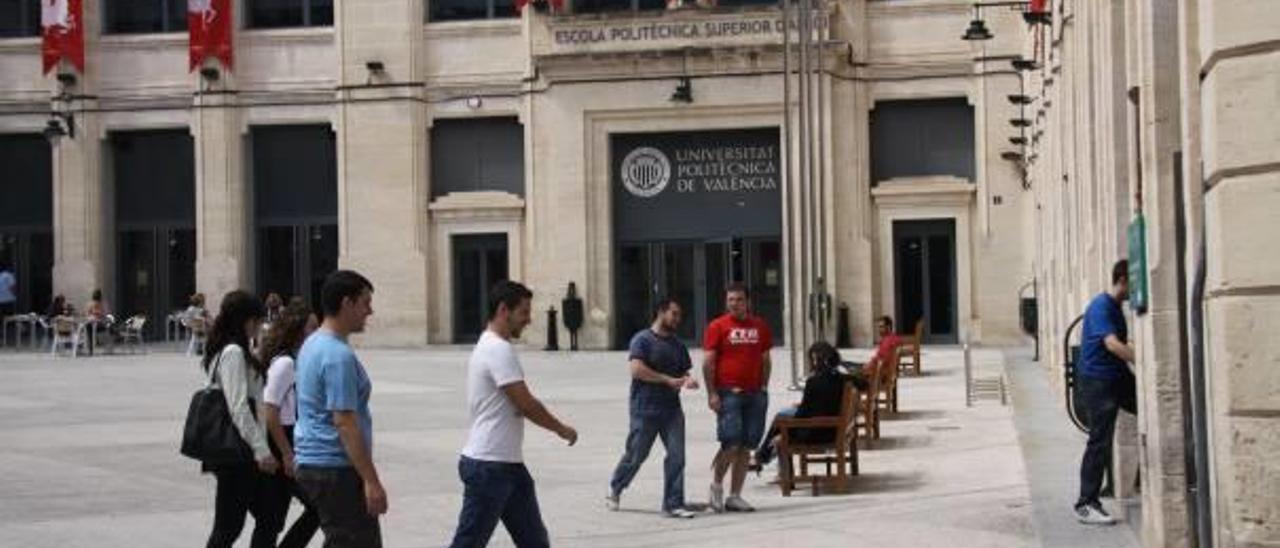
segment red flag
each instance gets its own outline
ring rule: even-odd
[[[189,71],[196,69],[208,56],[221,60],[225,68],[230,69],[233,65],[232,40],[232,21],[231,0],[188,0],[189,58]]]
[[[522,12],[525,6],[532,3],[535,4],[549,4],[554,11],[561,11],[564,6],[564,0],[514,0],[515,7],[518,12]]]
[[[41,6],[43,74],[47,74],[63,57],[67,58],[82,74],[85,68],[82,0],[41,0]]]
[[[1046,0],[1031,0],[1030,2],[1029,11],[1042,13],[1046,11]]]

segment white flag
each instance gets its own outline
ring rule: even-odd
[[[43,28],[47,28],[57,26],[68,27],[69,12],[68,5],[68,0],[42,0],[41,24]]]

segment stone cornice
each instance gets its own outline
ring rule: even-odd
[[[976,192],[976,185],[966,179],[950,176],[925,176],[897,178],[882,181],[871,191],[877,207],[905,207],[928,204],[939,205],[965,205],[971,203]]]
[[[466,218],[470,220],[481,219],[500,219],[519,218],[523,213],[525,201],[514,194],[498,191],[476,191],[474,192],[453,192],[437,198],[427,206],[433,216],[439,220]]]

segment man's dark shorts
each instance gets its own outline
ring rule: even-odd
[[[753,448],[759,446],[764,433],[768,400],[767,393],[763,391],[753,392],[738,392],[721,388],[718,392],[721,402],[721,408],[717,418],[717,439],[723,447]]]

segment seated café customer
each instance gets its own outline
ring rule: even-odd
[[[86,317],[91,320],[96,321],[104,321],[110,313],[109,309],[103,297],[103,292],[99,289],[95,289],[92,294],[91,299],[86,308]]]
[[[266,323],[271,324],[280,319],[284,311],[284,302],[279,294],[275,292],[270,292],[265,299],[265,303],[267,314],[266,319]]]
[[[776,424],[778,418],[791,417],[802,418],[832,416],[839,416],[843,395],[844,383],[850,379],[838,369],[841,361],[838,351],[828,342],[816,342],[807,351],[810,375],[806,381],[802,398],[799,403],[781,410],[777,413],[761,445],[757,450],[751,468],[757,472],[774,458],[779,431]],[[830,428],[816,429],[798,429],[794,431],[794,438],[801,443],[827,443],[834,439],[834,433]]]
[[[203,293],[195,293],[190,298],[188,307],[183,314],[183,321],[189,328],[192,319],[198,318],[204,320],[207,327],[210,314],[205,307],[205,297]]]
[[[52,318],[68,315],[71,313],[66,299],[63,295],[59,294],[53,297],[53,299],[46,312],[45,317]]]

